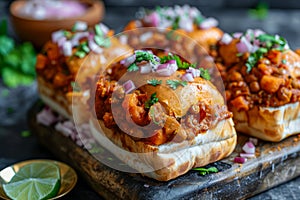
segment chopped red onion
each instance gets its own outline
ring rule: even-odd
[[[64,31],[62,30],[58,30],[60,31],[56,31],[51,34],[52,42],[57,43],[60,38],[63,37],[64,37]]]
[[[74,27],[74,31],[83,31],[87,30],[88,26],[88,24],[86,22],[82,21],[77,21],[76,23],[75,21]]]
[[[131,56],[126,58],[127,59],[122,60],[121,63],[122,64],[127,67],[133,63],[133,61],[134,63],[136,59],[136,55],[134,54],[132,55]]]
[[[165,63],[172,64],[176,64],[176,60],[170,60]]]
[[[157,27],[159,24],[159,14],[155,12],[152,12],[151,14],[145,17],[145,21],[155,27]]]
[[[235,38],[239,38],[244,34],[241,32],[235,32],[237,33],[233,33],[233,37]]]
[[[259,29],[255,29],[254,32],[254,36],[257,37],[260,35],[265,34],[265,32]]]
[[[38,113],[36,117],[37,122],[44,125],[48,126],[52,124],[57,121],[57,117],[54,115],[50,109],[44,109]]]
[[[184,81],[186,81],[190,82],[194,81],[193,75],[190,73],[186,73],[180,78]]]
[[[152,70],[152,66],[150,62],[148,62],[148,63],[139,67],[140,69],[140,73],[142,74],[146,74],[151,72]]]
[[[250,136],[249,141],[251,142],[255,145],[259,144],[258,143],[258,139],[256,138],[251,138]]]
[[[97,54],[101,54],[103,51],[103,49],[98,45],[93,41],[95,40],[89,40],[88,45],[91,50],[92,51]]]
[[[59,38],[57,42],[58,46],[61,47],[62,47],[67,40],[67,38],[63,36],[64,37]]]
[[[240,157],[247,158],[254,158],[255,156],[255,154],[249,153],[240,153]]]
[[[232,39],[233,39],[228,33],[224,33],[222,37],[220,42],[227,45],[230,43],[231,43]]]
[[[218,26],[218,21],[214,18],[207,18],[203,20],[203,21],[199,26],[199,28],[204,29],[210,29],[210,28]]]
[[[188,67],[190,68],[186,70],[187,73],[191,73],[193,76],[193,78],[200,77],[200,75],[201,73],[199,69],[194,69],[196,68]]]
[[[166,64],[161,64],[157,67],[156,72],[157,72],[159,76],[167,76],[165,77],[170,76],[173,74],[171,69],[170,68],[168,63],[164,63]]]
[[[73,46],[75,46],[79,45],[79,40],[86,37],[87,38],[88,38],[90,34],[88,33],[90,32],[77,32],[79,33],[75,33],[72,38],[71,41]]]
[[[177,71],[178,68],[177,63],[175,60],[170,60],[166,63],[169,64],[169,68],[171,69],[172,74],[176,71]]]
[[[66,137],[70,136],[74,134],[74,131],[72,130],[73,129],[67,126],[62,123],[61,124],[60,122],[55,125],[55,130],[56,130],[62,133],[66,136],[68,136]]]
[[[241,38],[240,42],[236,44],[237,49],[239,53],[253,52],[252,51],[253,48],[250,42],[244,37],[241,37]]]
[[[255,147],[253,143],[249,141],[250,142],[246,142],[244,146],[242,148],[245,153],[247,153],[254,154],[255,152]]]
[[[134,84],[131,80],[127,80],[129,81],[126,81],[123,85],[126,95],[127,94],[134,90],[136,89],[134,88],[136,88]]]
[[[72,54],[72,43],[69,41],[67,41],[63,44],[62,49],[63,47],[63,52],[64,56],[71,56]]]
[[[247,158],[241,157],[235,157],[234,160],[235,163],[239,163],[242,164],[246,162],[247,160]]]

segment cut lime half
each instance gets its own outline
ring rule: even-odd
[[[19,170],[14,176],[9,183],[3,185],[3,188],[7,196],[11,198],[11,199],[22,200],[28,199],[33,200],[37,200],[48,199],[56,196],[59,190],[60,186],[60,170],[58,166],[52,163],[43,162],[39,163],[33,163],[26,165]]]

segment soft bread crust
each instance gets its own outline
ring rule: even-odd
[[[101,120],[90,119],[90,125],[91,133],[98,142],[101,145],[111,151],[114,155],[134,169],[146,176],[161,181],[168,181],[186,173],[186,172],[195,167],[200,167],[219,160],[231,154],[235,147],[236,143],[236,134],[232,119],[227,119],[219,122],[217,126],[203,134],[200,134],[192,140],[179,143],[168,143],[158,146],[148,145],[143,142],[135,141],[129,136],[122,132],[113,132],[113,130],[106,128]]]
[[[65,117],[69,119],[73,118],[72,117],[72,98],[68,98],[66,97],[71,96],[71,92],[70,94],[68,93],[66,94],[62,92],[56,90],[53,86],[53,85],[44,80],[42,77],[38,76],[37,78],[38,88],[39,94],[44,103],[50,107],[55,111]]]
[[[257,106],[252,109],[248,111],[239,111],[232,109],[235,123],[235,127],[237,131],[259,138],[266,141],[278,142],[294,134],[300,133],[300,103],[297,102],[284,105],[277,108],[273,107],[259,107]]]

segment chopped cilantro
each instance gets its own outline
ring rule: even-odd
[[[102,37],[103,36],[103,32],[102,31],[99,24],[96,24],[95,27],[95,32],[98,36]]]
[[[158,102],[159,100],[156,95],[156,93],[153,93],[148,101],[145,102],[145,108],[149,109],[152,105]]]
[[[204,17],[200,15],[199,15],[195,17],[194,22],[198,25],[199,25],[204,21]]]
[[[99,46],[104,47],[109,47],[111,44],[111,42],[109,38],[105,38],[98,35],[95,35],[94,38],[95,41]]]
[[[162,80],[152,79],[150,80],[148,80],[147,83],[154,86],[160,85],[162,82]]]
[[[148,61],[149,61],[154,64],[158,64],[158,62],[155,58],[154,54],[151,53],[146,51],[137,51],[135,52],[136,58],[135,62]]]
[[[84,58],[86,56],[86,52],[82,51],[83,50],[79,50],[77,51],[76,51],[74,55],[80,58]]]
[[[174,21],[172,25],[172,29],[175,30],[179,28],[179,24],[180,18],[181,17],[177,16]]]
[[[198,167],[200,168],[194,168],[191,170],[199,171],[199,174],[203,176],[210,173],[217,173],[218,171],[219,170],[215,167],[211,167],[207,168]]]
[[[127,71],[131,72],[136,71],[140,70],[139,69],[139,68],[135,63],[131,63],[133,64],[129,65],[129,68],[128,66]]]
[[[287,60],[283,59],[282,62],[282,64],[286,64],[287,62]]]
[[[211,78],[210,73],[209,75],[208,69],[199,68],[200,72],[200,77],[201,77],[206,80],[210,80]]]
[[[187,85],[187,81],[173,80],[167,80],[166,82],[169,86],[171,88],[174,90],[179,86],[181,85],[182,86],[186,86]]]

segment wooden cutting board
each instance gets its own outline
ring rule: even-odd
[[[218,162],[208,165],[217,167],[220,172],[203,176],[196,171],[191,171],[184,175],[168,182],[160,182],[137,174],[133,174],[117,171],[108,167],[95,159],[89,152],[79,147],[69,138],[58,132],[52,127],[48,127],[41,125],[36,122],[36,115],[39,110],[39,106],[35,104],[29,112],[29,125],[32,131],[37,137],[41,144],[47,148],[58,158],[72,166],[86,181],[96,192],[106,199],[164,199],[162,200],[175,199],[244,199],[271,188],[294,178],[300,175],[300,137],[296,136],[291,137],[279,143],[272,143],[259,141],[256,151],[256,158],[249,159],[245,164],[237,164],[233,162],[233,158],[241,152],[242,145],[248,140],[248,136],[240,135],[238,138],[238,144],[233,154],[229,157]]]

